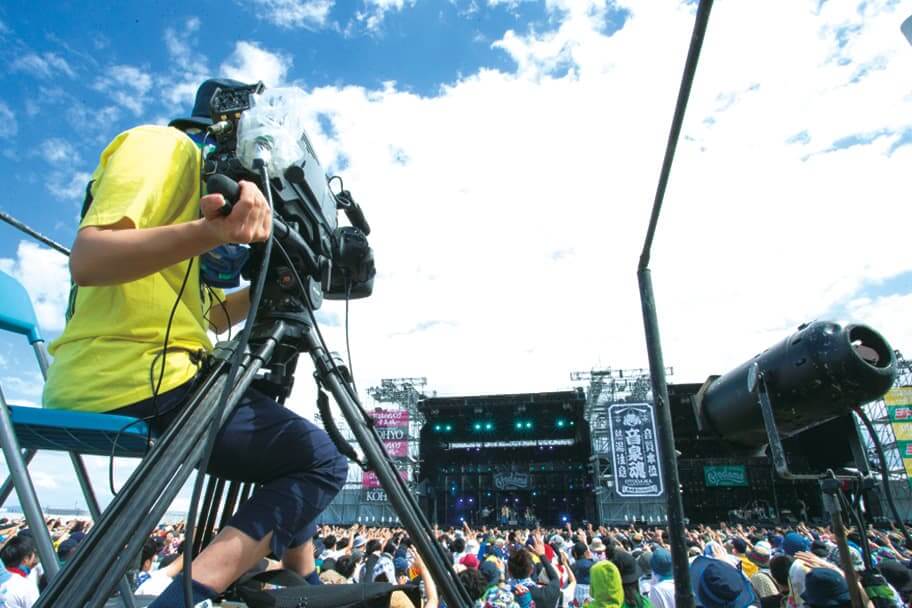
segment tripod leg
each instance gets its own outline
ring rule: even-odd
[[[217,479],[213,476],[209,476],[207,483],[205,492],[201,503],[201,507],[197,525],[194,536],[193,545],[195,549],[203,545],[203,538],[206,527],[205,525],[209,518],[210,511],[214,508],[215,498],[215,490]]]
[[[286,323],[277,322],[263,338],[262,344],[244,359],[243,370],[232,387],[226,408],[221,412],[217,408],[226,379],[227,363],[222,359],[203,381],[167,431],[156,443],[83,541],[73,558],[50,583],[35,605],[36,608],[82,608],[86,605],[101,605],[138,553],[145,539],[160,519],[184,483],[194,471],[205,447],[203,440],[212,424],[222,425],[255,378],[258,370],[269,361],[287,329]]]
[[[210,542],[213,536],[213,531],[224,491],[225,480],[210,475],[210,483],[215,482],[215,487],[211,504],[204,520],[201,513],[199,520],[200,531],[199,536],[199,543],[194,543],[194,557],[199,554],[204,547]]]
[[[219,530],[224,529],[230,519],[236,511],[237,501],[242,483],[233,480],[229,485],[228,491],[219,521]]]
[[[320,382],[332,394],[371,467],[375,472],[403,526],[421,554],[447,605],[454,608],[468,608],[474,604],[465,589],[456,577],[447,557],[433,537],[431,527],[416,501],[391,463],[383,444],[372,424],[341,378],[338,370],[311,330],[305,338],[306,348],[312,357]]]

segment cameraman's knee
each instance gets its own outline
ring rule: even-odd
[[[347,458],[337,451],[330,467],[332,480],[333,485],[340,491],[344,485],[347,478],[349,463]]]

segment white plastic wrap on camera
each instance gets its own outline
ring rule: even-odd
[[[259,158],[265,161],[271,175],[278,175],[304,156],[305,144],[303,139],[305,131],[306,99],[304,92],[297,88],[277,88],[265,90],[262,94],[253,96],[253,105],[242,114],[238,128],[237,155],[242,164],[250,170],[255,170],[254,161]]]

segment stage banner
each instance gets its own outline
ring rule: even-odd
[[[612,455],[614,475],[614,487],[618,496],[627,498],[657,497],[662,495],[663,488],[658,457],[658,449],[655,431],[655,423],[652,404],[613,404],[608,407],[609,426],[612,440]]]
[[[749,486],[746,465],[706,465],[704,468],[704,479],[706,487],[745,487]]]
[[[510,473],[496,473],[494,476],[494,483],[496,488],[503,491],[520,490],[525,490],[530,488],[531,484],[531,476],[527,473],[512,472]]]
[[[403,458],[408,456],[409,414],[408,410],[386,410],[377,408],[370,414],[378,433],[389,455],[394,458]]]
[[[895,437],[900,456],[907,474],[907,480],[912,488],[912,387],[896,387],[886,393],[884,400],[887,412]]]
[[[371,489],[380,488],[381,486],[378,476],[372,471],[364,471],[362,474],[362,487],[365,489]],[[404,481],[408,481],[408,473],[404,470],[399,470],[398,472],[400,476]]]

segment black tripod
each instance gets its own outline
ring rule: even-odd
[[[431,527],[411,493],[392,465],[379,436],[346,379],[322,344],[308,311],[271,312],[256,321],[224,410],[218,407],[227,379],[229,362],[238,346],[237,339],[216,348],[205,374],[187,404],[165,433],[156,442],[94,527],[82,542],[76,554],[46,588],[35,607],[74,608],[102,606],[113,591],[118,581],[134,562],[143,544],[204,454],[206,438],[213,425],[222,426],[260,371],[269,369],[264,378],[269,384],[290,389],[299,352],[309,353],[315,367],[315,377],[319,385],[331,393],[363,452],[369,467],[375,471],[405,529],[421,554],[447,605],[468,608],[473,603],[453,572],[449,560],[432,534]],[[324,413],[327,427],[334,426]]]

